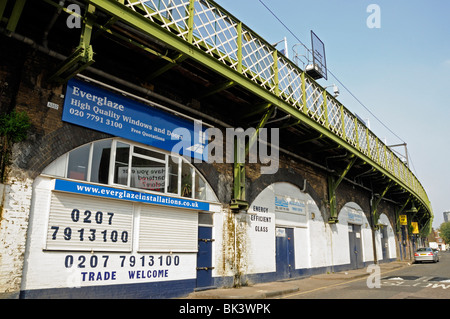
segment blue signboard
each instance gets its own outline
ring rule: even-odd
[[[209,203],[193,200],[181,198],[178,198],[135,191],[102,186],[82,183],[78,182],[55,179],[55,190],[60,191],[86,195],[98,196],[100,197],[114,199],[126,200],[151,204],[156,204],[173,207],[198,210],[209,211]]]
[[[113,93],[104,89],[93,86],[76,79],[72,79],[68,81],[62,120],[85,127],[159,148],[198,159],[207,160],[206,135],[200,124],[180,118],[162,111]]]

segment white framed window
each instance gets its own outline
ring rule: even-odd
[[[76,148],[57,159],[44,170],[42,174],[108,185],[126,187],[160,193],[175,195],[182,197],[208,201],[218,202],[212,189],[201,174],[185,159],[181,156],[140,144],[117,138],[96,141]]]

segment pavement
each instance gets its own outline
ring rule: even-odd
[[[263,299],[278,298],[292,294],[298,294],[321,289],[332,286],[343,284],[350,281],[361,279],[370,275],[373,271],[366,268],[351,270],[340,272],[315,275],[303,278],[264,283],[260,283],[252,285],[235,288],[223,288],[206,290],[193,292],[183,299]],[[396,261],[392,262],[379,264],[381,276],[398,269],[410,266],[410,261]]]

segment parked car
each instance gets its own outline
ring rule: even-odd
[[[425,248],[419,248],[415,251],[414,258],[416,263],[426,261],[438,262],[439,258],[438,251],[428,247],[423,247]]]

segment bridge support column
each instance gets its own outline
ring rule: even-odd
[[[371,213],[372,219],[373,230],[377,230],[379,227],[379,225],[377,223],[380,216],[380,215],[378,212],[378,206],[381,201],[391,187],[393,183],[394,182],[389,182],[387,186],[385,188],[380,196],[379,196],[374,202],[372,197]]]
[[[400,224],[400,216],[403,212],[410,200],[410,198],[408,198],[405,202],[395,213],[395,223],[398,245],[399,245],[400,259],[403,260],[406,258],[406,243],[405,226]]]
[[[370,201],[371,205],[370,206],[370,214],[372,221],[372,240],[373,244],[374,262],[376,264],[378,264],[377,251],[376,244],[375,231],[379,229],[379,225],[377,223],[380,216],[378,212],[378,206],[381,201],[391,187],[394,183],[390,181],[383,191],[381,195],[374,201],[374,199],[373,194]]]
[[[244,147],[238,143],[235,138],[234,145],[234,175],[233,192],[233,196],[230,207],[233,211],[238,212],[241,210],[248,210],[248,202],[246,201],[245,170],[245,160],[252,146],[256,141],[259,134],[260,129],[264,127],[267,121],[270,117],[274,110],[274,106],[267,109],[264,115],[261,119],[258,125],[254,134],[250,138],[248,143],[246,143]],[[239,159],[244,158],[244,163],[240,163]],[[242,152],[245,152],[243,157],[241,156]]]

